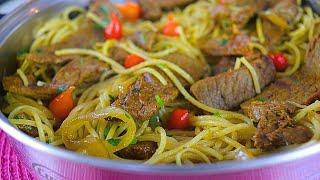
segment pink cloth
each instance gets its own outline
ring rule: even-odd
[[[25,167],[20,161],[16,155],[14,150],[12,146],[10,145],[9,140],[4,132],[0,130],[0,156],[1,154],[0,163],[0,179],[3,180],[34,180],[34,179],[27,169]]]

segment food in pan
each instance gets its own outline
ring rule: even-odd
[[[88,10],[78,7],[68,7],[58,15],[34,28],[33,34],[34,40],[30,47],[17,52],[18,69],[14,75],[4,77],[2,81],[3,87],[7,92],[4,98],[6,102],[2,110],[12,124],[27,134],[43,142],[83,154],[107,159],[135,161],[147,164],[178,164],[214,163],[219,161],[251,159],[284,147],[316,142],[320,135],[320,100],[320,55],[319,16],[308,7],[303,7],[299,1],[291,0],[276,1],[270,0],[261,1],[249,0],[170,0],[154,1],[150,0],[128,1],[122,4],[113,4],[106,0],[97,0],[90,3]]]

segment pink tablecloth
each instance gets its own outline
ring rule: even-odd
[[[10,144],[6,134],[2,131],[0,129],[0,156],[1,154],[0,163],[0,179],[3,180],[32,180],[34,179],[28,171],[24,166],[19,160],[15,153],[13,148]]]

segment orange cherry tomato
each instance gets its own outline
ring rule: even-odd
[[[75,88],[74,86],[70,86],[67,90],[63,92],[59,95],[57,96],[50,102],[49,107],[50,111],[53,113],[54,117],[58,118],[60,120],[64,120],[69,114],[74,107],[75,105],[72,94],[74,92]]]
[[[169,14],[169,19],[168,21],[163,28],[162,31],[163,34],[169,36],[179,36],[179,32],[178,29],[179,25],[174,19],[174,18],[173,14]]]
[[[116,14],[112,13],[111,16],[111,22],[106,26],[104,31],[104,35],[106,39],[116,39],[118,40],[122,38],[122,25],[119,19]]]
[[[124,65],[127,69],[128,68],[132,67],[144,61],[144,59],[139,56],[138,56],[134,54],[130,54],[125,58]]]
[[[170,118],[168,122],[168,129],[186,129],[189,125],[189,113],[187,109],[179,108],[172,110],[172,112]]]
[[[138,3],[129,1],[130,2],[116,4],[116,6],[119,10],[125,19],[129,20],[130,21],[137,21],[135,20],[139,19],[141,12],[141,8],[139,4]]]

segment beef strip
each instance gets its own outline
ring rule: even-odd
[[[217,64],[213,65],[212,71],[214,76],[215,75],[216,75],[233,70],[235,65],[235,62],[236,58],[231,56],[224,56],[222,57],[221,57]]]
[[[148,141],[144,141],[140,142],[136,143],[138,144],[131,145],[115,153],[122,158],[134,160],[145,160],[150,158],[155,152],[157,148],[157,144],[156,142]]]
[[[192,58],[187,55],[179,53],[173,53],[163,58],[164,59],[177,65],[187,72],[187,73],[191,75],[194,80],[196,81],[206,76],[210,73],[210,68],[208,64],[205,62],[200,61],[202,60],[196,60]]]
[[[151,51],[152,47],[156,41],[157,33],[155,32],[150,31],[146,32],[137,32],[133,34],[128,37],[132,42],[141,48],[147,51]]]
[[[207,105],[216,108],[229,110],[238,107],[240,103],[253,97],[256,95],[251,75],[249,71],[246,67],[241,67],[240,69],[229,72],[222,73],[215,76],[206,78],[202,80],[198,81],[191,86],[191,91],[198,100]],[[275,68],[271,60],[267,57],[263,57],[253,61],[252,65],[257,73],[259,80],[260,86],[262,89],[265,87],[275,79],[275,75],[276,73]]]
[[[114,60],[123,65],[126,57],[130,54],[129,53],[123,49],[118,47],[113,47],[109,49],[110,53],[109,51],[110,54],[110,57]]]
[[[290,77],[283,78],[278,80],[267,88],[258,96],[242,104],[241,107],[245,114],[258,122],[258,129],[255,138],[255,146],[266,150],[289,144],[303,143],[307,141],[311,138],[312,134],[305,126],[294,125],[289,115],[293,114],[297,108],[289,103],[291,101],[299,104],[308,105],[318,99],[320,99],[320,77],[319,73],[320,69],[320,34],[318,37],[310,43],[306,56],[306,62],[299,71]],[[290,122],[284,125],[278,126],[277,125],[275,118]],[[280,119],[278,111],[273,111],[274,107],[281,110],[282,117]],[[265,101],[263,104],[258,102],[262,100]]]
[[[29,81],[29,86],[24,86],[23,82],[19,76],[17,75],[11,75],[13,76],[8,76],[3,78],[2,82],[4,90],[21,95],[37,99],[49,99],[54,95],[56,94],[56,89],[52,87],[44,86],[37,86],[36,82],[36,78],[32,75],[27,75],[28,83]]]
[[[235,35],[229,38],[230,39],[222,38],[216,38],[210,39],[203,44],[200,48],[206,53],[212,56],[228,56],[245,55],[250,53],[251,51],[249,47],[250,39],[247,35],[242,33],[242,34]]]
[[[171,102],[178,96],[178,91],[169,81],[169,84],[165,86],[157,79],[148,73],[145,73],[141,76],[140,76],[136,82],[128,88],[128,90],[120,94],[117,100],[111,105],[114,106],[119,107],[123,109],[132,115],[134,119],[140,121],[149,120],[152,116],[156,114],[159,108],[155,99],[155,96],[158,95],[162,98],[166,105]]]
[[[289,25],[293,23],[295,19],[299,12],[299,10],[295,0],[285,0],[281,1],[276,2],[278,3],[272,2],[271,5],[272,7],[266,11],[261,13],[259,13],[259,15],[262,19],[262,24],[264,36],[265,36],[266,40],[265,44],[268,46],[272,46],[279,43],[280,42],[283,35],[286,31],[287,29],[282,28],[274,24],[266,18],[266,15],[271,13],[276,15],[283,19]]]
[[[151,20],[157,20],[161,18],[163,9],[173,9],[177,7],[185,6],[193,2],[195,0],[160,0],[162,1],[154,0],[138,0],[138,2],[140,5],[142,9],[142,15],[144,19]]]
[[[53,53],[57,50],[63,49],[66,48],[89,48],[93,46],[97,41],[104,41],[104,39],[102,31],[95,28],[94,28],[93,24],[89,23],[86,23],[86,24],[79,28],[79,30],[71,35],[61,42],[52,45],[39,48],[34,51],[31,52],[26,55],[26,59],[34,62],[40,64],[59,64],[67,62],[72,60],[78,58],[78,56],[57,56]]]
[[[89,57],[83,58],[85,57],[81,57],[78,59],[76,59],[70,62],[59,70],[54,77],[51,83],[51,86],[56,87],[63,85],[71,86],[71,85],[79,87],[86,87],[98,81],[101,75],[104,71],[110,71],[110,69],[108,65],[107,65],[103,62],[93,58]]]
[[[308,141],[313,135],[309,128],[299,125],[295,125],[293,119],[289,115],[286,110],[285,106],[281,104],[272,102],[253,102],[245,111],[248,116],[249,117],[259,122],[254,138],[254,142],[255,147],[265,150],[270,150],[278,147],[287,145],[292,144],[300,144]]]

